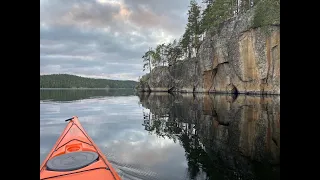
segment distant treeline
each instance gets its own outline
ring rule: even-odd
[[[137,81],[125,80],[118,80],[102,79],[98,79],[82,77],[74,75],[64,74],[53,74],[51,75],[40,75],[40,88],[133,88],[137,85]]]

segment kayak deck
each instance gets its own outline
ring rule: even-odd
[[[76,116],[72,118],[68,119],[69,122],[49,154],[40,167],[40,179],[43,180],[47,179],[76,180],[92,179],[97,180],[119,180],[121,179],[117,173],[110,164],[97,146],[84,130]]]

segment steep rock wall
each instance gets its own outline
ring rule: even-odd
[[[243,15],[226,21],[216,30],[205,38],[195,58],[179,61],[176,65],[168,67],[158,67],[152,70],[150,77],[147,81],[150,91],[166,91],[189,92],[212,92],[235,93],[258,94],[280,94],[280,25],[276,24],[261,28],[252,28],[252,21],[254,13],[254,9]]]

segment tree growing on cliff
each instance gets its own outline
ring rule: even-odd
[[[145,62],[144,66],[144,70],[147,68],[149,68],[149,65],[153,67],[156,67],[162,64],[164,67],[167,62],[169,66],[170,66],[175,64],[177,60],[181,58],[183,54],[181,47],[178,45],[180,45],[176,39],[174,39],[173,42],[167,44],[163,43],[162,44],[158,44],[155,50],[149,49],[142,58],[144,58],[144,62]]]
[[[156,65],[162,64],[164,66],[166,62],[165,51],[166,46],[165,43],[163,43],[158,45],[157,44],[156,51],[154,53],[155,59],[158,64]]]
[[[166,56],[168,61],[168,65],[170,66],[175,64],[177,60],[178,59],[182,57],[183,53],[181,47],[180,48],[179,44],[175,38],[173,42],[168,44],[166,47]]]
[[[264,27],[268,25],[275,24],[280,24],[280,0],[259,0],[259,3],[254,4],[257,5],[257,9],[255,12],[253,19],[253,27]]]
[[[146,71],[144,70],[149,69],[149,70],[151,74],[151,70],[152,66],[151,68],[151,62],[152,50],[150,47],[149,50],[142,56],[144,64],[143,65],[143,71]]]
[[[151,48],[142,56],[144,64],[143,67],[143,71],[146,71],[144,70],[149,69],[151,74],[152,67],[156,67],[160,65],[162,62],[163,66],[165,62],[164,51],[165,45],[164,43],[162,44],[157,45],[156,49],[154,50]]]
[[[220,23],[221,23],[229,18],[234,16],[238,14],[240,5],[239,7],[240,0],[217,0],[213,1],[206,1],[207,5],[203,12],[202,11],[202,16],[200,24],[200,29],[201,33],[207,32],[210,28],[214,27],[218,27]]]
[[[212,3],[208,1],[203,2],[206,3],[208,3],[206,7],[203,11],[202,13],[202,17],[200,21],[200,27],[199,29],[201,34],[205,33],[209,28],[211,24],[210,17],[209,12],[210,14],[210,8],[211,10],[210,6],[212,6]]]
[[[197,53],[198,51],[200,46],[200,42],[199,35],[201,34],[200,29],[201,12],[200,7],[195,0],[191,0],[190,3],[190,8],[188,12],[189,18],[188,16],[188,20],[187,27],[189,28],[191,37],[191,46]]]
[[[181,47],[184,54],[185,55],[189,58],[191,58],[191,56],[192,50],[190,45],[191,41],[190,31],[188,27],[187,27],[181,39],[180,44]]]

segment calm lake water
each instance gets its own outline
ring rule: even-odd
[[[269,96],[265,97],[253,96],[238,96],[193,94],[183,95],[179,94],[171,95],[166,93],[136,94],[131,90],[119,89],[112,90],[40,90],[40,164],[42,162],[57,140],[66,125],[64,120],[74,115],[78,116],[81,123],[88,133],[103,152],[123,179],[148,179],[170,180],[203,179],[280,179],[280,96]]]

